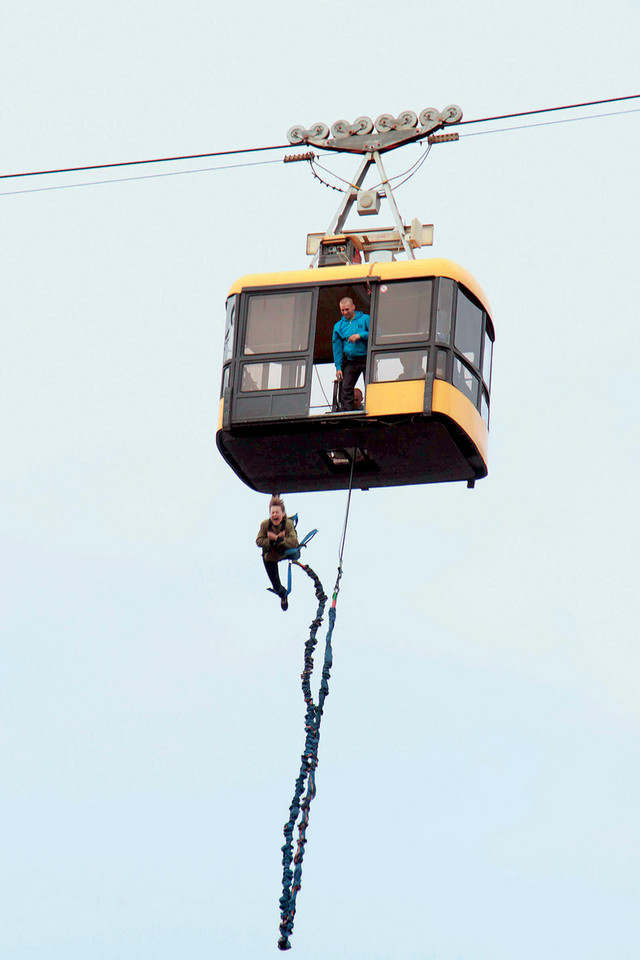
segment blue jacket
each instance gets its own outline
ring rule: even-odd
[[[357,310],[352,320],[341,318],[334,326],[332,339],[334,363],[338,370],[342,370],[343,360],[349,361],[359,357],[366,357],[368,341],[370,320],[369,315]],[[350,343],[348,338],[355,333],[359,333],[360,339]]]

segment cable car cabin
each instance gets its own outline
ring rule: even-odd
[[[354,486],[362,488],[463,480],[470,485],[487,474],[487,449],[494,328],[484,293],[468,271],[445,259],[330,266],[309,270],[244,276],[232,286],[228,299],[217,446],[225,460],[245,483],[260,492],[300,492],[348,488],[353,463]],[[362,409],[345,412],[339,410],[332,350],[332,329],[340,317],[339,302],[346,297],[371,318]]]

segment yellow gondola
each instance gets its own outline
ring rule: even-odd
[[[487,298],[473,277],[463,268],[445,259],[416,260],[323,266],[316,269],[244,276],[231,287],[228,299],[217,445],[223,457],[241,479],[258,492],[301,492],[347,488],[353,468],[353,485],[360,488],[464,480],[470,486],[487,474],[487,449],[494,328]],[[340,318],[339,301],[350,296],[357,308],[371,315],[363,409],[340,413],[335,397],[331,338],[334,324]]]

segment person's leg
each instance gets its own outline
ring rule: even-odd
[[[282,585],[279,576],[277,561],[268,561],[263,558],[263,562],[268,576],[274,590],[281,597],[286,591]]]
[[[288,610],[288,602],[287,589],[281,583],[279,576],[277,561],[268,561],[263,558],[263,562],[274,591],[280,598],[282,611]]]
[[[354,389],[360,375],[364,373],[367,358],[363,357],[343,364],[343,378],[342,383],[341,406],[342,410],[354,410]]]

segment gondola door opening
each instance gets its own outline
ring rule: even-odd
[[[338,412],[335,370],[333,355],[332,338],[334,325],[340,318],[340,301],[347,297],[352,299],[356,309],[370,315],[371,311],[371,295],[367,284],[361,283],[320,285],[318,295],[313,354],[313,376],[310,416],[324,415]],[[366,386],[362,385],[363,394],[366,394]],[[368,380],[365,373],[365,385]]]

